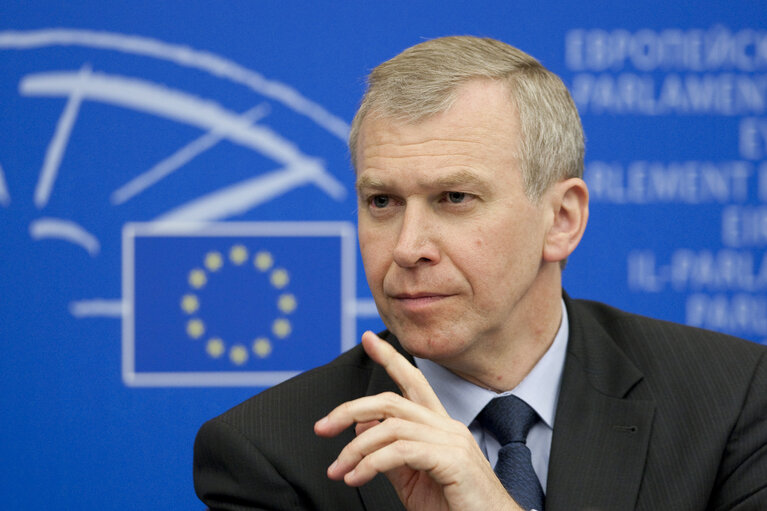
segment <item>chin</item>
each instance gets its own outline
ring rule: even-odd
[[[465,350],[465,343],[452,333],[443,331],[439,333],[435,333],[418,329],[406,328],[404,329],[393,329],[391,330],[397,337],[404,349],[413,356],[439,362],[442,360],[448,360],[460,355]]]

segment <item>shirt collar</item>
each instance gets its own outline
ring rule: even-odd
[[[544,355],[522,381],[512,390],[499,394],[464,380],[447,369],[432,361],[415,357],[416,365],[422,372],[440,400],[450,416],[468,426],[491,399],[504,395],[512,394],[522,399],[536,411],[546,425],[553,430],[554,420],[569,334],[568,316],[564,301],[562,301],[562,318],[559,328],[551,345]]]

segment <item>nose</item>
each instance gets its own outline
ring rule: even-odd
[[[403,215],[393,255],[394,262],[400,267],[409,268],[424,264],[435,264],[439,262],[440,256],[437,227],[425,209],[415,205],[408,204]]]

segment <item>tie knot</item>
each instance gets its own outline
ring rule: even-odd
[[[539,419],[537,413],[524,401],[513,395],[508,395],[492,399],[479,414],[477,419],[484,428],[494,435],[502,446],[514,442],[525,443],[527,435],[530,429]]]

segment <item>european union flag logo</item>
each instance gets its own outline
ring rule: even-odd
[[[126,311],[123,322],[123,379],[128,386],[162,386],[273,385],[300,372],[326,362],[356,344],[354,308],[356,268],[355,232],[352,225],[344,222],[226,222],[197,225],[144,223],[128,223],[123,230],[123,294]]]

